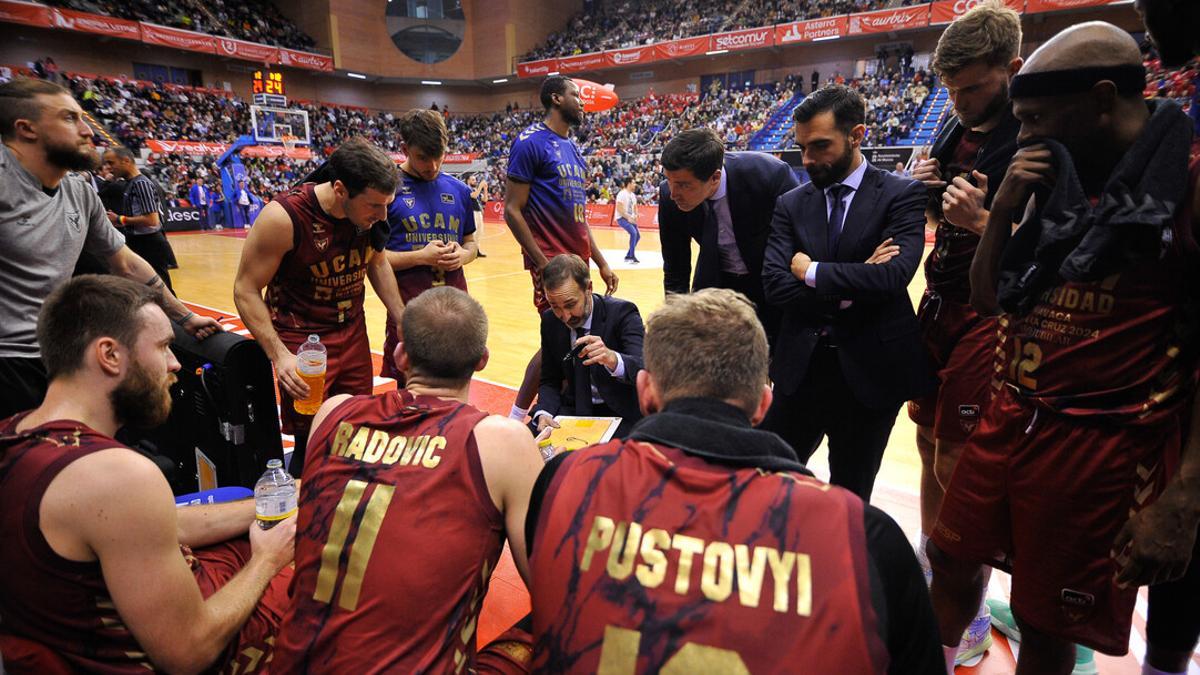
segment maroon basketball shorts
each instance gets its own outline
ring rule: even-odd
[[[251,615],[227,650],[221,672],[242,675],[265,672],[270,661],[281,620],[288,606],[288,591],[294,572],[293,566],[286,566],[272,579]],[[250,540],[243,538],[193,551],[189,560],[203,597],[208,598],[230,581],[247,563],[251,556]]]
[[[542,274],[540,269],[529,269],[530,274],[533,286],[533,302],[539,314],[551,308],[545,296],[542,286]]]
[[[317,333],[327,350],[327,364],[324,399],[340,394],[369,395],[373,390],[373,369],[364,316],[360,316],[342,329],[321,331]],[[297,413],[294,408],[293,399],[280,387],[280,410],[281,426],[284,434],[308,433],[313,417]],[[278,335],[290,352],[295,353],[312,332],[306,331],[281,330],[277,327]]]
[[[936,392],[926,397],[908,402],[908,412],[911,420],[918,425],[932,428],[936,438],[955,443],[964,443],[976,429],[993,391],[991,384],[994,374],[996,338],[998,327],[996,319],[979,316],[969,305],[950,301],[926,290],[918,312],[926,352],[937,370],[940,384]]]
[[[1037,630],[1114,655],[1126,654],[1137,588],[1120,589],[1113,580],[1118,568],[1112,554],[1115,537],[1131,516],[1158,498],[1177,462],[1186,428],[1181,414],[1171,414],[1147,424],[1092,417],[1068,417],[1033,406],[1006,386],[987,407],[980,426],[968,441],[947,488],[932,538],[937,546],[955,558],[995,566],[1012,572],[1012,607],[1015,614]]]

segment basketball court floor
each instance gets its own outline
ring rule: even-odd
[[[508,414],[529,358],[539,347],[538,317],[533,307],[530,275],[523,269],[519,247],[502,222],[488,222],[480,242],[488,257],[478,259],[464,268],[470,293],[485,307],[489,318],[489,363],[472,385],[471,403],[496,414]],[[220,318],[228,330],[246,332],[233,303],[233,285],[245,231],[227,230],[219,232],[170,234],[170,239],[181,268],[171,272],[176,291],[195,311]],[[915,427],[901,410],[884,457],[872,502],[897,520],[911,540],[916,540],[919,529],[918,491],[920,463],[915,444]],[[636,303],[644,317],[663,303],[661,259],[657,230],[644,230],[637,254],[642,263],[633,266],[623,262],[628,236],[618,228],[595,229],[596,241],[620,278],[617,296]],[[487,642],[529,611],[528,595],[506,552],[492,582],[479,624],[479,641]],[[1128,656],[1117,658],[1096,654],[1096,662],[1101,675],[1133,675],[1139,672],[1145,645],[1146,594],[1144,588],[1137,602]],[[959,668],[960,673],[998,675],[1014,672],[1017,647],[994,630],[995,644],[980,664],[973,668]],[[366,308],[367,324],[378,372],[379,351],[383,342],[386,312],[368,284]],[[1007,574],[993,574],[989,596],[1008,599]],[[829,478],[824,448],[815,455],[810,466],[819,477]],[[920,271],[909,288],[915,305],[926,284]],[[394,388],[393,380],[376,377],[376,392]],[[1200,675],[1200,655],[1193,655],[1189,675]],[[598,274],[593,274],[596,292],[604,292],[604,285]],[[447,336],[447,348],[453,348],[453,336]]]

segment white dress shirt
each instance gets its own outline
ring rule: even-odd
[[[573,348],[577,340],[585,333],[590,333],[595,306],[595,300],[593,297],[593,311],[588,316],[581,327],[582,333],[574,329],[569,329],[570,340],[569,345]],[[605,369],[615,378],[620,378],[624,376],[625,370],[623,359],[620,353],[613,351],[618,363],[614,369],[610,370],[605,365]],[[592,404],[600,404],[604,403],[595,384],[591,384]],[[540,415],[553,415],[547,411],[540,410],[534,413],[533,420],[536,421]]]
[[[841,225],[844,231],[845,218],[848,214],[852,202],[859,189],[867,167],[866,159],[862,159],[858,167],[851,172],[840,184],[850,188],[843,198],[843,221]],[[819,263],[813,260],[808,267],[805,274],[805,283],[809,286],[815,288],[817,268]],[[826,204],[827,220],[831,216],[832,208],[832,199],[830,193],[832,185],[823,190]],[[843,308],[850,305],[847,301],[843,301]]]

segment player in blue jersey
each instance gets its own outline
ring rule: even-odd
[[[405,303],[431,287],[447,285],[466,291],[467,287],[462,267],[475,259],[478,253],[470,188],[460,180],[440,171],[448,143],[448,135],[443,116],[430,110],[418,109],[404,114],[400,121],[402,149],[407,158],[401,165],[401,181],[388,213],[390,237],[386,247],[387,258],[395,273],[401,295]],[[392,356],[398,341],[393,321],[389,318],[383,352],[382,376],[400,379]]]
[[[534,302],[539,312],[550,309],[542,292],[540,274],[548,260],[558,254],[574,254],[586,261],[595,260],[609,295],[616,291],[618,277],[608,265],[587,224],[585,190],[588,173],[584,158],[570,135],[570,128],[579,126],[583,120],[583,109],[577,85],[569,78],[556,75],[547,78],[541,86],[540,99],[546,112],[544,121],[533,124],[521,133],[510,151],[505,199],[505,220],[522,249],[525,267],[529,270],[533,281]],[[541,351],[530,361],[510,417],[523,420],[537,391],[540,375]]]

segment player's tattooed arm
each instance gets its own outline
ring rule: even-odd
[[[224,330],[217,321],[209,317],[202,317],[191,311],[171,293],[157,273],[144,283],[163,297],[167,315],[171,320],[181,325],[198,340]]]

